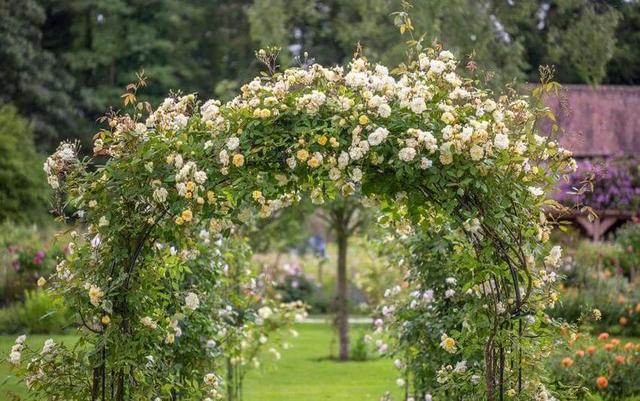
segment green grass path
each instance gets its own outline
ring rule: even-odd
[[[384,392],[388,390],[395,392],[394,399],[399,399],[399,392],[395,384],[397,374],[390,360],[384,359],[362,362],[337,362],[327,358],[336,347],[335,340],[331,327],[325,324],[300,324],[295,327],[300,335],[290,340],[291,348],[282,351],[282,359],[274,364],[266,364],[260,369],[252,371],[246,376],[244,401],[377,401]],[[8,365],[4,362],[0,364],[0,401],[10,401],[9,393],[25,394],[24,386],[9,376]],[[0,356],[5,359],[14,341],[16,336],[0,336]],[[28,342],[35,346],[40,346],[49,336],[30,336]],[[72,343],[76,338],[72,336],[52,336],[59,342]],[[357,340],[358,324],[352,329],[352,341]]]

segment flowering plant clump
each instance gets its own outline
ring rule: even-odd
[[[578,205],[591,207],[592,209],[601,211],[608,210],[635,211],[640,205],[640,173],[638,160],[628,159],[621,160],[609,158],[592,160],[587,159],[579,161],[577,171],[571,175],[568,180],[561,183],[560,190],[553,196],[559,201],[568,206]]]
[[[598,394],[603,400],[617,400],[640,395],[640,384],[637,380],[637,373],[640,366],[640,344],[630,341],[624,341],[610,337],[608,333],[603,332],[594,339],[587,336],[568,341],[568,346],[564,352],[556,352],[550,363],[557,381],[566,385],[576,386],[579,390],[578,395],[587,393]]]
[[[225,385],[214,359],[205,356],[206,340],[222,332],[221,321],[214,316],[217,305],[227,303],[217,289],[221,271],[200,256],[204,251],[196,240],[203,229],[211,235],[230,236],[254,216],[268,216],[308,195],[315,203],[360,191],[370,205],[378,205],[385,214],[383,222],[409,237],[447,240],[434,260],[428,244],[415,248],[432,262],[416,264],[408,279],[421,293],[433,289],[436,299],[449,299],[463,319],[442,321],[440,329],[428,331],[429,342],[445,345],[433,350],[442,361],[468,360],[469,373],[480,377],[475,387],[439,383],[467,399],[494,399],[506,393],[522,394],[523,400],[541,392],[540,332],[547,323],[543,308],[555,301],[548,270],[556,266],[561,251],[545,249],[551,226],[541,208],[549,203],[544,196],[561,175],[575,168],[570,152],[536,133],[536,117],[547,110],[531,104],[528,98],[510,93],[497,97],[456,73],[457,62],[451,52],[432,47],[390,73],[388,69],[357,55],[346,68],[316,65],[289,69],[260,77],[243,86],[240,95],[224,104],[216,100],[199,101],[194,95],[170,96],[155,111],[135,101],[138,85],[132,85],[124,100],[135,108],[132,114],[106,116],[108,127],[96,136],[93,152],[107,158],[106,164],[88,169],[89,160],[79,160],[75,147],[65,143],[46,162],[45,169],[63,207],[79,209],[89,230],[75,236],[69,257],[61,261],[50,285],[71,303],[84,327],[79,348],[61,351],[57,372],[39,376],[36,363],[25,368],[33,388],[44,394],[53,392],[69,400],[105,397],[106,388],[115,400],[157,397],[162,399],[219,397]],[[419,363],[435,356],[421,352],[426,337],[405,334],[407,350],[414,351],[415,393],[426,394],[433,382],[424,379]],[[435,271],[449,272],[456,282],[448,283],[443,296],[430,275]],[[399,314],[397,321],[414,331],[427,325],[420,316]],[[442,302],[437,309],[443,317],[449,304]],[[62,375],[79,378],[71,383],[64,382]],[[258,57],[267,62],[272,58],[260,51]],[[153,352],[153,364],[145,363]]]

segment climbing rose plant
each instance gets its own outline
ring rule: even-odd
[[[544,110],[512,92],[496,97],[456,73],[457,62],[449,51],[430,48],[390,74],[387,68],[357,56],[346,68],[315,65],[266,74],[241,87],[241,95],[224,104],[217,100],[199,101],[195,95],[170,96],[154,111],[135,101],[135,87],[124,100],[135,108],[130,114],[107,116],[108,127],[95,137],[94,152],[108,159],[97,167],[89,160],[79,160],[74,145],[64,144],[44,163],[50,184],[59,196],[58,208],[76,209],[89,230],[75,236],[70,256],[61,261],[50,285],[70,303],[83,325],[78,345],[72,350],[51,344],[39,353],[28,353],[17,343],[12,358],[17,370],[38,393],[51,399],[83,400],[92,399],[218,399],[226,392],[220,362],[205,341],[225,331],[214,310],[225,301],[216,290],[222,267],[205,259],[197,234],[230,236],[254,216],[268,216],[308,195],[315,202],[358,193],[384,213],[380,221],[409,238],[428,240],[415,248],[415,263],[407,280],[416,286],[418,314],[391,309],[402,329],[405,347],[413,358],[408,372],[416,376],[416,392],[427,395],[427,385],[439,386],[443,398],[496,400],[506,394],[528,399],[546,395],[539,345],[550,322],[543,310],[557,299],[547,272],[558,264],[561,250],[545,251],[551,225],[544,216],[545,194],[561,175],[575,168],[570,152],[536,133],[536,118]],[[471,385],[460,385],[457,379],[431,381],[427,367],[433,357],[446,367],[466,359]],[[456,280],[434,281],[438,274],[450,274]],[[426,342],[439,345],[425,353]],[[434,251],[431,239],[442,244]]]

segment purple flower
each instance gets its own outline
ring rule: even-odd
[[[640,175],[638,171],[638,162],[631,159],[621,160],[605,159],[597,160],[583,160],[578,162],[578,170],[570,176],[568,182],[562,182],[559,186],[559,190],[553,198],[568,206],[588,206],[596,210],[635,210],[640,204]],[[593,190],[577,191],[577,189],[584,188],[590,189],[589,185],[593,185]]]

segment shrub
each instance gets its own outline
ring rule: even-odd
[[[350,359],[354,361],[365,361],[371,359],[373,351],[370,344],[367,340],[367,335],[365,332],[361,332],[357,338],[356,342],[351,347],[350,354]]]
[[[42,167],[43,158],[37,154],[34,146],[32,128],[28,121],[18,115],[15,107],[3,104],[0,108],[0,152],[3,156],[0,160],[0,223],[10,219],[17,222],[40,221],[44,219],[47,201],[46,182]]]
[[[628,341],[621,341],[610,337],[608,333],[601,333],[596,341],[592,337],[580,338],[576,342],[570,341],[567,348],[549,360],[556,380],[565,385],[575,386],[578,393],[578,399],[607,400],[617,400],[640,396],[640,383],[637,379],[637,373],[640,366],[640,344]]]
[[[30,290],[25,292],[25,298],[24,303],[17,303],[9,307],[0,310],[0,333],[7,334],[29,333],[34,334],[45,334],[60,333],[70,325],[70,317],[69,313],[61,299],[54,296],[49,292],[41,290]]]
[[[62,241],[51,244],[48,239],[52,237],[52,226],[48,225],[42,226],[33,225],[29,226],[21,225],[7,221],[0,224],[0,249],[4,250],[0,255],[0,269],[3,279],[0,285],[0,305],[22,300],[26,290],[35,288],[37,279],[48,274],[53,271],[57,260],[63,253]]]
[[[630,277],[635,278],[640,268],[640,225],[636,223],[628,223],[617,231],[616,236],[616,243],[620,247],[620,252],[619,256],[620,260],[620,264],[624,270]]]

